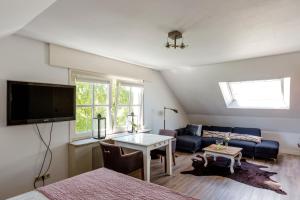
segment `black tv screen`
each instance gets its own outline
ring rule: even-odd
[[[65,85],[46,84],[42,83],[36,83],[13,81],[7,81],[7,125],[14,125],[27,124],[40,123],[51,122],[64,121],[75,120],[75,95],[76,91],[75,86]]]

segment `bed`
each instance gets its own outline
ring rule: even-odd
[[[188,197],[172,190],[152,183],[148,183],[144,181],[122,174],[113,171],[105,168],[101,168],[96,170],[89,172],[70,178],[37,189],[37,190],[22,194],[18,196],[8,199],[11,200],[76,200],[92,200],[96,199],[107,200],[194,200],[194,198]]]

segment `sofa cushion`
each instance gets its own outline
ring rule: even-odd
[[[269,159],[273,158],[276,159],[279,151],[279,143],[277,141],[267,140],[262,140],[262,142],[256,145],[255,150],[255,157],[265,158],[269,158]]]
[[[210,126],[202,125],[201,136],[205,130],[206,131],[210,130]]]
[[[199,128],[199,127],[198,125],[188,124],[185,129],[185,131],[184,135],[196,136],[198,132]]]
[[[243,148],[242,152],[243,156],[255,157],[254,156],[254,155],[256,144],[255,142],[246,141],[238,140],[234,140],[234,139],[229,141],[229,146],[238,147]]]
[[[177,143],[176,145],[177,149],[189,151],[194,152],[200,149],[201,145],[202,138],[198,136],[182,135],[177,137],[176,139]]]
[[[232,132],[232,127],[228,127],[214,126],[210,126],[209,130],[210,128],[210,131],[228,132]]]
[[[246,134],[232,133],[231,133],[229,137],[231,139],[241,140],[245,141],[249,141],[257,143],[261,143],[261,139],[263,138],[258,136]]]
[[[214,137],[212,138],[219,138],[223,139],[230,136],[231,132],[227,132],[211,131],[206,130],[204,131],[203,132],[202,137],[206,137],[210,138]]]
[[[261,137],[261,130],[257,128],[246,128],[238,127],[234,127],[232,131],[234,133],[245,134],[257,136]]]
[[[217,139],[219,138],[214,138],[202,137],[201,146],[202,149],[212,144],[215,144]]]

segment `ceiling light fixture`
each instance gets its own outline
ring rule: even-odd
[[[174,31],[172,31],[168,33],[167,42],[165,45],[166,48],[171,48],[171,47],[175,49],[178,48],[183,49],[189,46],[185,44],[184,45],[182,33],[176,30]],[[178,44],[178,40],[180,40],[181,38],[181,44]],[[169,40],[172,40],[173,43],[170,43]]]

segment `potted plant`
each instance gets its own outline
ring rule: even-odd
[[[225,146],[228,146],[229,140],[230,142],[230,136],[229,135],[224,138]]]

